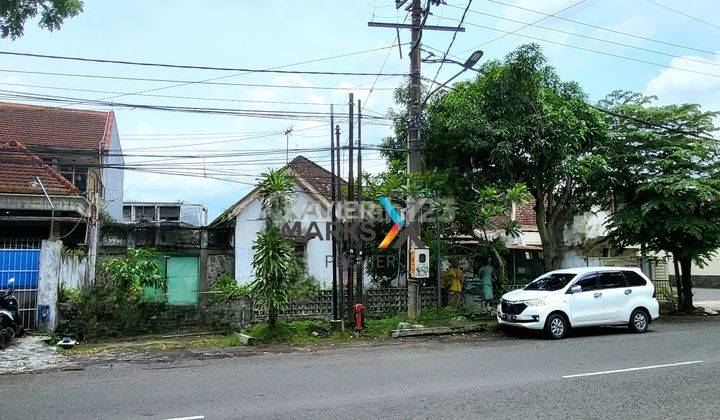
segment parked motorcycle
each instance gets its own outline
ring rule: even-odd
[[[7,289],[0,291],[0,349],[4,349],[11,339],[22,336],[24,332],[19,312],[19,305],[17,299],[13,296],[14,286],[14,278],[9,278]]]

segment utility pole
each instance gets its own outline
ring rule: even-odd
[[[362,112],[361,100],[358,99],[357,107],[357,116],[358,120],[357,127],[357,173],[358,181],[357,192],[358,216],[360,220],[364,220],[364,213],[362,191],[362,145],[361,134]],[[356,228],[357,240],[357,264],[356,268],[357,282],[357,291],[356,289],[357,302],[362,303],[364,286],[363,282],[364,278],[363,273],[363,245],[360,233],[360,224],[358,223]]]
[[[340,129],[339,125],[335,125],[335,151],[335,164],[338,176],[336,184],[336,201],[340,202],[341,204],[340,208],[343,209],[342,189],[341,152],[340,133]],[[336,243],[336,249],[338,259],[337,270],[340,275],[338,283],[339,290],[337,296],[335,297],[337,308],[341,307],[340,303],[343,295],[342,262],[343,243],[344,243],[342,235],[344,229],[340,229],[339,243]],[[340,316],[340,310],[338,309],[337,319],[342,321],[342,316]],[[342,216],[339,223],[344,228]],[[337,229],[337,225],[332,228]],[[336,214],[336,223],[338,220]]]
[[[354,199],[354,181],[353,168],[354,164],[353,159],[354,157],[353,148],[354,150],[353,139],[354,126],[353,128],[354,118],[353,114],[354,108],[354,104],[353,93],[349,93],[349,105],[348,150],[348,205],[351,206]],[[351,322],[353,318],[353,306],[354,296],[353,292],[354,274],[354,246],[356,245],[352,239],[352,234],[348,238],[348,264],[347,301],[348,318]],[[353,233],[353,224],[350,220],[348,225],[344,226],[343,233]]]
[[[420,116],[421,76],[420,42],[421,38],[421,0],[412,0],[411,11],[412,26],[411,33],[410,60],[410,84],[409,91],[410,97],[408,135],[408,157],[407,161],[408,175],[420,172],[419,140],[420,136]],[[406,279],[408,295],[407,300],[408,319],[414,319],[419,315],[420,307],[420,285],[418,281],[410,278],[410,259],[414,245],[409,239],[406,244]],[[414,203],[414,197],[408,197],[406,219],[409,225],[413,224],[414,215],[410,210]],[[413,228],[420,234],[419,224]]]
[[[330,109],[331,118],[330,131],[331,168],[331,229],[334,229],[336,225],[336,204],[337,196],[336,173],[335,156],[336,150],[334,144],[334,111],[332,103]],[[332,259],[332,299],[333,321],[338,321],[338,300],[337,277],[338,271],[337,256],[337,245],[335,235],[331,235]]]
[[[368,22],[368,26],[375,27],[402,29],[411,29],[410,64],[410,77],[409,94],[410,98],[407,140],[408,151],[407,158],[407,174],[417,173],[421,172],[420,152],[419,148],[420,136],[421,92],[422,88],[421,79],[421,46],[422,30],[465,32],[465,28],[459,27],[431,25],[424,25],[423,12],[428,17],[430,4],[439,5],[440,0],[427,0],[427,10],[423,11],[420,0],[412,0],[409,8],[411,12],[411,24],[372,22]],[[407,247],[406,265],[408,296],[408,318],[413,319],[419,314],[420,292],[419,282],[410,278],[409,265],[412,248],[412,244],[408,240]],[[412,211],[408,211],[405,217],[406,223],[411,224],[415,216]],[[408,0],[396,0],[396,8],[404,7]],[[412,209],[414,205],[414,197],[408,197],[407,208]],[[420,232],[419,224],[413,227],[419,236]]]
[[[291,126],[285,131],[286,139],[286,164],[289,163],[289,137],[293,130],[293,127]]]

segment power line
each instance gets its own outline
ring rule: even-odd
[[[431,84],[431,88],[435,83],[438,77],[448,55],[455,41],[458,31],[454,31],[452,37],[452,38],[441,60],[438,68]],[[458,30],[462,27],[462,25],[465,20],[466,15],[472,3],[472,0],[468,0],[468,2],[464,10],[461,18],[458,24]],[[443,16],[439,16],[438,19],[443,18]]]
[[[513,35],[566,47],[580,50],[627,60],[651,65],[666,68],[697,74],[713,77],[720,77],[720,75],[716,74],[693,70],[655,62],[622,55],[594,49],[579,46],[527,35],[515,33],[517,31],[507,31],[483,25],[466,22],[466,25],[473,26],[481,28],[505,33],[508,35]]]
[[[248,83],[218,82],[208,81],[194,81],[173,79],[151,78],[132,77],[122,76],[112,76],[92,74],[66,73],[10,69],[0,69],[0,72],[6,73],[27,74],[44,75],[64,77],[92,78],[97,79],[121,80],[147,82],[180,83],[177,85],[167,86],[167,88],[183,85],[195,84],[225,86],[263,87],[276,88],[301,89],[334,90],[342,90],[346,91],[353,90],[368,90],[371,88],[357,87],[344,87],[310,86],[284,85],[270,84]],[[123,93],[121,96],[127,96],[143,94],[150,91],[160,90],[161,88],[144,91]],[[374,88],[374,90],[395,90],[395,88]],[[99,99],[106,100],[111,98]]]
[[[665,45],[713,55],[717,55],[717,52],[697,48],[662,40],[655,39],[614,29],[572,19],[560,16],[553,15],[548,13],[496,0],[486,0],[492,3],[499,4],[504,6],[518,9],[564,21],[591,28],[607,32],[657,43]],[[471,13],[479,13],[479,12],[471,10]]]
[[[632,45],[624,43],[596,37],[577,33],[560,29],[529,23],[484,12],[472,11],[477,14],[512,22],[522,24],[532,25],[533,27],[579,37],[616,45],[620,46],[657,54],[673,58],[700,63],[720,67],[720,64],[694,58],[679,56],[672,54],[647,48]],[[443,19],[456,21],[457,20],[445,16]],[[459,8],[458,6],[449,5],[450,7]],[[468,25],[475,25],[469,22]]]
[[[234,99],[230,98],[217,98],[207,97],[187,96],[173,95],[151,94],[137,94],[133,96],[151,97],[177,99],[187,99],[207,101],[233,102],[244,103],[282,104],[295,105],[324,106],[330,105],[330,103],[307,102],[297,101],[283,101],[261,100]],[[0,82],[0,85],[14,86],[19,87],[26,87],[52,90],[71,91],[93,93],[118,94],[124,94],[129,92],[124,92],[100,90],[87,89],[42,85],[24,84],[18,83]],[[332,104],[336,106],[341,104]]]
[[[221,71],[227,71],[249,73],[267,73],[290,74],[319,75],[358,76],[383,76],[402,77],[408,75],[404,73],[380,73],[360,72],[338,71],[310,71],[292,70],[264,69],[238,68],[189,65],[179,65],[173,64],[144,62],[76,57],[17,52],[4,51],[0,51],[0,55],[7,55],[61,60],[102,63],[139,66],[185,69],[191,69]]]
[[[556,15],[575,7],[585,2],[587,0],[579,0],[579,1],[556,12],[544,17],[539,19],[532,23],[523,26],[510,32],[502,31],[507,33],[502,35],[485,42],[481,44],[476,47],[463,51],[463,53],[473,50],[476,50],[481,47],[501,39],[508,35],[515,34],[520,31],[526,28],[549,18]]]
[[[720,26],[693,16],[678,10],[669,7],[654,1],[650,0],[645,0],[645,1],[654,5],[673,12],[697,21],[718,29],[720,29]]]
[[[38,100],[42,102],[65,103],[74,104],[78,101],[93,104],[112,107],[121,107],[135,109],[140,109],[207,114],[228,115],[262,118],[289,119],[324,119],[331,115],[327,112],[307,111],[270,110],[250,109],[188,107],[164,105],[154,105],[111,102],[100,100],[88,100],[81,98],[76,98],[46,95],[28,94],[10,91],[0,91],[0,95],[14,99],[21,99]],[[370,124],[389,124],[389,118],[380,116],[368,115],[366,118],[371,121]]]

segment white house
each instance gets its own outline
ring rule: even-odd
[[[290,223],[300,222],[303,235],[314,222],[321,236],[309,239],[295,238],[296,253],[301,256],[306,265],[308,273],[322,285],[330,285],[332,281],[332,252],[331,241],[325,230],[331,220],[331,173],[315,163],[302,156],[298,156],[286,166],[288,172],[294,176],[295,180],[294,188],[295,192],[294,203],[290,212]],[[252,282],[254,278],[251,262],[253,257],[252,246],[259,232],[265,229],[265,216],[255,188],[211,223],[210,226],[218,226],[226,224],[234,227],[235,278],[240,285]]]

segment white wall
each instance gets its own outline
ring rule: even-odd
[[[102,171],[102,181],[104,189],[103,204],[105,209],[116,221],[122,221],[123,196],[124,171],[120,169],[104,168]],[[113,156],[108,156],[104,155],[101,163],[115,165],[124,165],[124,160],[123,156],[116,124],[116,120],[113,120],[113,124],[109,148],[110,152]]]
[[[251,265],[253,256],[252,251],[252,244],[258,233],[265,228],[265,221],[261,206],[258,200],[253,200],[241,213],[236,216],[235,235],[235,278],[239,284],[251,283],[254,279]],[[323,240],[316,238],[311,239],[307,244],[306,253],[306,263],[309,274],[321,284],[331,285],[332,281],[332,262],[326,263],[326,256],[332,256],[331,241],[325,239],[325,223],[330,221],[329,213],[323,214],[319,211],[317,215],[305,215],[300,218],[303,234],[312,222],[316,222],[323,236]],[[293,213],[300,216],[309,204],[319,204],[312,208],[320,208],[319,203],[312,195],[305,192],[304,188],[296,184],[294,188],[296,192],[295,203],[292,209]]]

